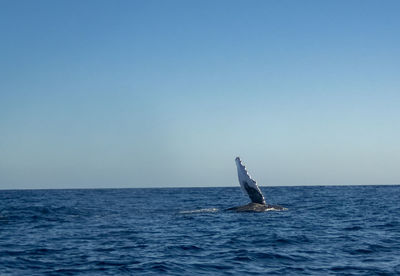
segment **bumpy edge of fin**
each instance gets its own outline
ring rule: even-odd
[[[254,203],[256,203],[266,205],[266,202],[264,197],[262,193],[255,180],[251,178],[246,168],[242,163],[240,157],[236,157],[235,160],[237,167],[238,175],[238,179],[243,192],[249,196],[250,200]]]

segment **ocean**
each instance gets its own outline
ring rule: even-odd
[[[287,211],[271,211],[259,213],[237,213],[224,210],[230,207],[247,204],[248,200],[242,193],[239,187],[207,188],[40,190],[0,190],[0,275],[326,275],[400,275],[400,186],[304,186],[300,187],[261,187],[268,203],[286,207]]]

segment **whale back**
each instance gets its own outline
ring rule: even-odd
[[[255,180],[252,179],[248,173],[245,166],[242,163],[242,162],[238,156],[235,160],[237,167],[239,183],[244,193],[248,195],[252,203],[256,203],[265,205],[266,203],[265,199],[262,193]]]

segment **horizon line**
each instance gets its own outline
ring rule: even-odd
[[[174,186],[168,186],[160,187],[154,186],[156,187],[97,187],[75,188],[18,188],[14,189],[0,188],[0,191],[19,191],[40,190],[105,190],[128,189],[185,189],[208,188],[240,188],[240,186]],[[309,185],[305,184],[301,185],[288,185],[260,186],[260,188],[265,187],[324,187],[348,186],[399,186],[400,184],[398,183],[396,184],[329,184],[315,185],[311,184]]]

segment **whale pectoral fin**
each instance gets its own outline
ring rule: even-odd
[[[242,163],[239,157],[238,159],[238,156],[235,160],[236,162],[239,182],[243,191],[248,195],[252,203],[256,203],[265,205],[266,204],[265,199],[262,193],[255,180],[252,179],[248,173],[245,167]]]

